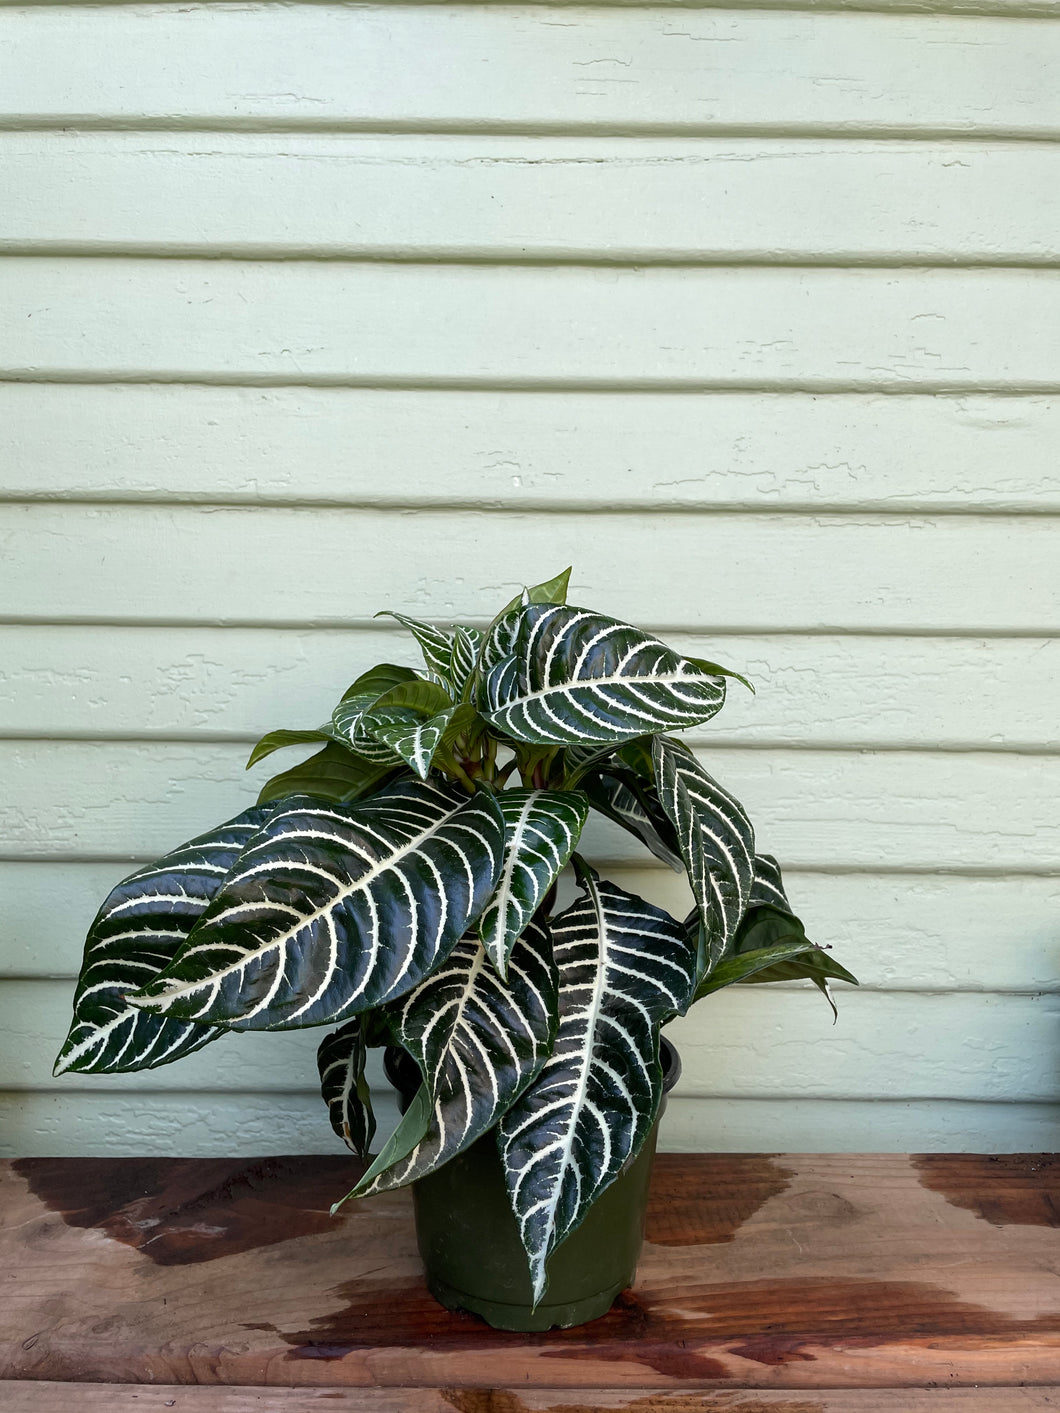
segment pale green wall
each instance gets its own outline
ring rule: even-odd
[[[611,6],[47,5],[0,9],[9,73],[0,85],[0,779],[0,1153],[316,1151],[335,1146],[314,1087],[316,1033],[236,1038],[172,1069],[104,1081],[50,1076],[86,928],[102,895],[134,862],[240,810],[266,771],[242,774],[249,743],[270,726],[314,726],[361,668],[412,652],[374,610],[484,618],[520,583],[575,563],[574,599],[663,630],[676,645],[735,665],[759,685],[695,736],[713,770],[745,800],[812,932],[864,978],[833,1029],[825,1006],[796,988],[722,994],[675,1027],[686,1071],[663,1138],[672,1148],[769,1149],[1055,1148],[1060,1097],[1057,697],[1060,292],[1060,9],[1049,0],[928,14],[869,0],[858,11]],[[678,908],[673,878],[605,839],[619,881]]]

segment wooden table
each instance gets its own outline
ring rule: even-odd
[[[563,1413],[612,1408],[632,1413],[811,1413],[942,1410],[999,1413],[1060,1407],[1060,1157],[1052,1156],[665,1155],[657,1163],[644,1253],[636,1285],[606,1317],[577,1329],[534,1335],[505,1334],[436,1306],[423,1287],[406,1193],[392,1193],[327,1214],[358,1171],[351,1159],[315,1157],[252,1160],[27,1159],[0,1168],[0,1408],[10,1413],[92,1410],[248,1413],[253,1410],[385,1413]]]

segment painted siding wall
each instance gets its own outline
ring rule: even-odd
[[[758,9],[626,4],[119,4],[0,6],[0,778],[0,1152],[315,1152],[335,1147],[314,1085],[317,1033],[237,1038],[149,1077],[51,1080],[85,930],[102,895],[132,865],[244,807],[247,745],[274,725],[314,725],[356,673],[380,658],[414,661],[408,642],[371,616],[377,608],[482,619],[518,584],[575,563],[576,600],[652,625],[682,647],[739,666],[759,684],[694,737],[710,767],[744,799],[811,929],[864,978],[833,1028],[819,999],[798,987],[724,992],[674,1027],[686,1067],[664,1134],[671,1148],[786,1149],[1056,1148],[1060,1110],[1060,824],[1057,747],[1060,466],[1060,8],[1053,0],[807,4]],[[680,907],[681,887],[622,840],[601,832],[597,849],[625,885]]]

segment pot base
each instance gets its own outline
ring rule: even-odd
[[[605,1315],[625,1286],[621,1283],[601,1292],[569,1302],[556,1304],[543,1303],[533,1310],[527,1305],[503,1303],[472,1295],[434,1278],[428,1280],[428,1288],[433,1297],[447,1309],[471,1313],[485,1320],[491,1327],[505,1331],[526,1332],[542,1332],[555,1328],[566,1328],[583,1324]]]

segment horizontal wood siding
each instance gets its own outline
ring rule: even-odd
[[[212,386],[211,385],[0,383],[0,460],[8,468],[8,494],[19,497],[227,503],[559,510],[601,509],[600,487],[607,486],[606,509],[829,509],[974,514],[995,511],[1060,512],[1060,473],[1055,450],[1060,427],[1060,396],[963,393],[946,396],[806,392],[604,392]]]
[[[713,747],[698,745],[697,754],[744,803],[757,825],[758,843],[796,868],[984,869],[1039,873],[1055,870],[1060,838],[1055,801],[1060,783],[1060,762],[1054,757],[986,752],[967,754]],[[7,856],[13,859],[91,857],[122,859],[157,855],[244,809],[249,795],[280,767],[272,758],[243,775],[247,747],[232,743],[66,742],[0,741],[0,759],[7,788],[0,815]],[[585,835],[602,858],[632,863],[645,856],[638,840],[595,814]]]
[[[1058,1047],[1060,483],[1060,6],[1052,0],[782,0],[767,5],[186,3],[0,6],[0,1154],[329,1151],[338,1147],[314,1087],[317,1032],[230,1037],[178,1066],[139,1076],[50,1078],[86,930],[103,894],[132,866],[244,807],[273,762],[243,773],[250,743],[272,726],[315,726],[358,672],[379,659],[413,662],[412,645],[376,609],[483,623],[519,584],[574,563],[574,599],[661,630],[678,648],[746,671],[758,695],[733,685],[724,713],[689,738],[708,767],[746,802],[812,934],[860,974],[833,1027],[826,1005],[800,984],[722,993],[673,1026],[685,1074],[665,1117],[664,1147],[748,1150],[1048,1149],[1060,1138]],[[586,842],[622,885],[680,913],[688,887],[613,829],[595,827]],[[397,1119],[384,1093],[381,1137]]]
[[[914,388],[1044,390],[1060,389],[1060,282],[1046,270],[730,269],[531,267],[293,262],[281,272],[262,262],[102,259],[11,258],[5,261],[0,313],[6,331],[4,373],[11,378],[349,384],[640,387]]]
[[[379,608],[488,621],[495,606],[548,565],[578,564],[578,594],[585,602],[663,629],[930,632],[945,635],[963,624],[971,633],[1052,635],[1060,622],[1055,526],[1051,517],[909,517],[848,515],[572,513],[562,516],[462,511],[433,513],[182,506],[13,504],[0,507],[0,528],[7,550],[0,574],[4,619],[106,621],[286,625],[368,624]],[[485,555],[493,570],[453,579],[448,562],[481,563]]]
[[[567,132],[600,129],[710,133],[731,130],[837,133],[909,132],[1054,136],[1060,131],[1060,32],[1050,20],[836,13],[571,7],[558,16],[546,6],[389,6],[200,4],[186,7],[136,6],[10,9],[4,17],[8,40],[0,113],[9,126],[236,127]]]
[[[0,215],[0,250],[284,257],[609,262],[717,261],[725,263],[1050,263],[1060,252],[1060,152],[1052,144],[782,139],[568,138],[236,134],[148,136],[137,133],[0,133],[0,175],[6,195]]]

